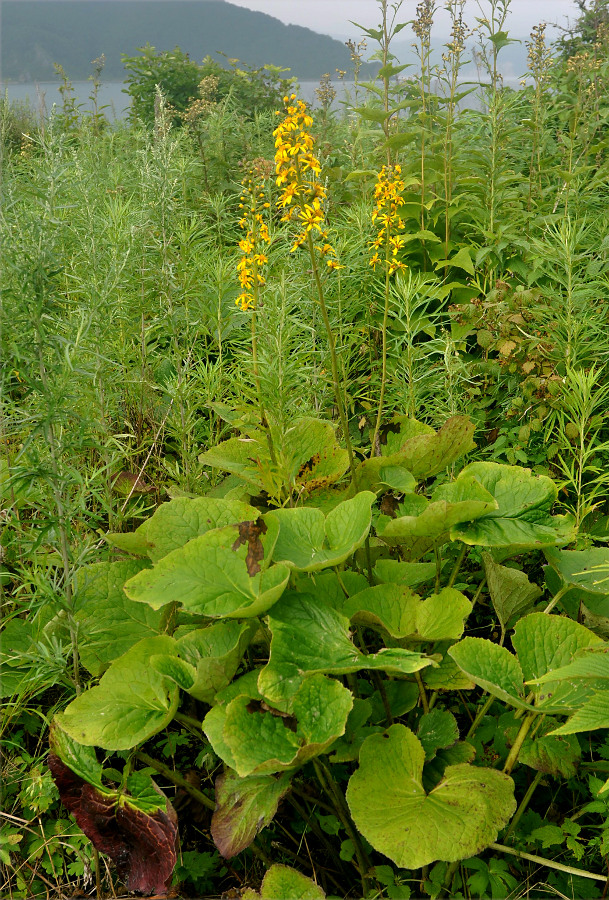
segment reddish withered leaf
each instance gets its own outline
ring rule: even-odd
[[[50,752],[48,763],[63,803],[71,813],[79,826],[98,850],[106,854],[114,861],[119,875],[128,890],[147,894],[166,894],[176,862],[177,815],[168,801],[166,812],[160,811],[150,814],[138,810],[130,802],[129,796],[114,791],[103,793],[69,769],[56,754]]]

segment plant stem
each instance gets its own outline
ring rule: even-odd
[[[348,453],[350,470],[353,484],[357,492],[358,486],[354,456],[349,433],[348,422],[345,409],[342,401],[335,342],[325,300],[325,297],[317,263],[313,241],[309,230],[307,234],[307,245],[311,261],[321,311],[326,331],[330,354],[334,393],[345,441],[345,445]]]
[[[553,860],[549,860],[545,858],[519,851],[505,845],[496,843],[493,843],[488,847],[499,852],[511,855],[534,862],[546,867],[579,877],[586,878],[607,883],[607,876],[593,873],[580,869],[564,865]]]
[[[420,697],[422,706],[425,714],[427,714],[430,709],[424,685],[423,684],[421,676],[419,672],[415,672],[415,676],[419,690]]]
[[[447,587],[453,587],[462,564],[467,553],[469,548],[466,544],[463,544],[456,561],[447,585]]]
[[[384,308],[382,328],[382,364],[381,381],[376,422],[372,443],[371,456],[380,456],[381,454],[379,435],[382,419],[387,376],[387,332],[389,305],[390,269],[390,259],[389,226],[387,230],[385,248],[385,275],[384,298]]]
[[[202,729],[202,723],[193,717],[187,715],[182,713],[175,713],[174,720],[181,724],[185,725],[187,727],[195,729],[196,733],[200,736]]]
[[[526,810],[535,790],[543,776],[542,772],[538,771],[535,776],[523,798],[514,816],[511,821],[507,830],[504,836],[504,841],[508,842],[512,835],[521,817]]]
[[[522,724],[511,749],[503,769],[504,774],[510,774],[516,762],[524,741],[537,714],[534,712],[529,712],[526,716]]]
[[[479,710],[466,736],[466,739],[472,737],[476,731],[480,723],[495,699],[493,695],[489,695],[486,701]]]
[[[213,811],[217,808],[215,803],[201,791],[196,788],[180,775],[161,762],[151,757],[143,751],[138,751],[133,755],[146,765],[153,768],[174,784],[183,789],[204,806]]]
[[[451,863],[448,868],[446,874],[441,890],[438,896],[443,897],[449,891],[455,874],[460,865],[461,861],[462,860],[458,860]]]
[[[569,591],[571,587],[570,585],[566,585],[561,589],[547,605],[544,609],[543,612],[547,614],[550,613],[555,606],[564,595]]]
[[[354,846],[358,862],[364,898],[368,890],[370,864],[364,847],[354,825],[351,820],[350,813],[343,796],[330,771],[319,759],[313,759],[313,764],[318,778],[323,788],[333,802],[337,816],[340,820]]]

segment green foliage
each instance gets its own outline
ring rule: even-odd
[[[504,1],[491,0],[481,34],[481,108],[460,108],[464,37],[457,4],[450,4],[454,32],[439,70],[431,57],[432,4],[421,4],[413,23],[420,73],[404,80],[389,45],[403,27],[381,2],[377,81],[356,84],[358,119],[322,109],[318,142],[297,151],[320,205],[307,208],[273,178],[273,130],[281,70],[194,64],[181,52],[145,50],[128,60],[139,123],[108,128],[101,111],[86,117],[71,103],[66,77],[64,107],[19,146],[7,125],[0,220],[4,262],[0,314],[0,530],[2,810],[8,815],[0,839],[2,874],[19,900],[87,878],[94,845],[117,863],[117,884],[158,893],[173,884],[185,893],[221,893],[246,879],[250,898],[532,893],[538,865],[555,892],[575,899],[602,871],[607,849],[609,566],[605,474],[608,460],[606,294],[609,259],[603,224],[607,193],[605,69],[588,55],[554,70],[540,29],[530,39],[532,86],[514,93],[501,86],[497,58],[507,42]],[[397,252],[369,265],[378,240],[378,161],[403,168]],[[256,204],[270,240],[255,255],[238,222],[251,213],[252,182],[237,187],[243,163],[257,185]],[[256,309],[237,307],[241,272],[260,267]],[[123,854],[125,828],[144,840],[143,866]],[[314,223],[296,247],[289,209],[297,221]],[[175,857],[175,825],[169,797],[179,815],[182,855]],[[107,813],[109,836],[97,829],[99,811]],[[50,770],[43,749],[51,720]]]

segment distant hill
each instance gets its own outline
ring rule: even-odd
[[[333,75],[336,68],[351,71],[351,63],[348,50],[341,42],[301,26],[285,25],[274,17],[242,8],[221,0],[72,0],[0,0],[2,21],[0,39],[1,79],[7,81],[56,81],[53,62],[61,63],[71,80],[85,80],[91,72],[91,61],[104,53],[107,60],[103,79],[122,81],[125,73],[121,63],[121,53],[135,55],[137,48],[149,43],[159,50],[170,50],[178,46],[198,62],[208,54],[214,56],[219,51],[255,66],[270,64],[291,68],[291,74],[303,80],[315,80],[328,71]]]

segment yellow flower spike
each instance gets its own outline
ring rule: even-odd
[[[270,163],[262,158],[253,161],[251,168],[242,181],[243,194],[241,208],[246,207],[238,225],[247,233],[239,241],[241,256],[237,264],[237,275],[241,290],[235,302],[243,312],[256,308],[259,287],[265,283],[265,278],[260,270],[267,263],[268,258],[262,250],[265,243],[270,243],[270,237],[267,225],[259,209],[269,209],[270,203],[259,203],[265,196],[265,181],[270,173]]]
[[[273,133],[275,141],[275,163],[276,183],[282,190],[276,204],[283,212],[282,221],[296,221],[300,229],[289,252],[294,252],[305,244],[311,231],[318,232],[324,246],[317,245],[316,249],[322,256],[335,253],[327,238],[324,209],[326,198],[326,189],[318,180],[321,173],[321,165],[314,152],[314,140],[308,130],[313,124],[313,119],[304,102],[293,95],[284,99],[286,114]],[[339,268],[337,263],[329,269]]]

